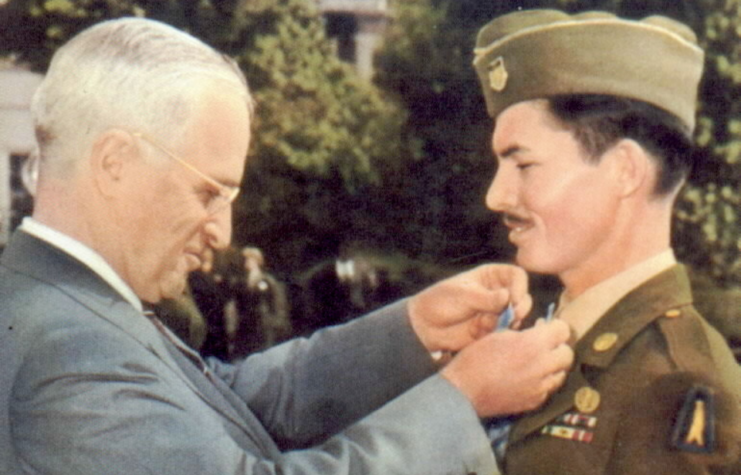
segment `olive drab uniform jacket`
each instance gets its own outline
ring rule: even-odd
[[[506,475],[577,475],[624,474],[628,475],[741,474],[741,371],[724,340],[694,309],[687,274],[682,266],[674,266],[633,290],[608,311],[575,346],[576,359],[565,384],[542,408],[520,417],[512,428],[503,468]]]

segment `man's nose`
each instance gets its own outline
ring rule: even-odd
[[[204,227],[204,231],[207,243],[212,249],[222,249],[227,247],[231,243],[232,227],[232,206],[228,206],[212,215],[206,223]]]
[[[517,200],[516,184],[513,177],[500,165],[486,194],[486,204],[489,209],[496,212],[503,212],[515,207]]]

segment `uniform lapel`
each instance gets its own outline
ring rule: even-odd
[[[580,341],[577,349],[580,359],[584,364],[603,369],[609,367],[625,346],[629,344],[644,328],[665,315],[668,310],[674,310],[692,304],[690,284],[683,266],[677,265],[661,273],[630,293],[609,310]],[[600,351],[595,350],[597,339],[608,333],[616,334],[617,338],[614,345]]]
[[[516,422],[511,432],[509,439],[509,445],[514,444],[523,439],[560,415],[568,411],[574,404],[574,395],[579,388],[589,385],[581,370],[577,369],[570,372],[567,380],[560,390],[553,394],[547,403],[541,409],[528,413]]]
[[[589,387],[596,383],[600,373],[609,367],[620,352],[641,331],[655,320],[663,316],[667,310],[681,307],[692,303],[689,281],[683,266],[677,265],[656,276],[624,297],[600,319],[578,343],[575,349],[576,359],[574,366],[562,388],[554,394],[542,408],[524,415],[514,426],[510,435],[509,444],[515,444],[574,407],[576,392],[583,387]],[[617,338],[611,347],[597,351],[595,343],[600,337],[609,333],[615,334]]]

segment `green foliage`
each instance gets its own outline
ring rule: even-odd
[[[343,241],[363,238],[367,223],[360,216],[374,193],[389,176],[393,176],[408,152],[401,132],[405,117],[404,112],[382,96],[376,87],[358,77],[349,65],[342,63],[325,37],[324,28],[312,6],[303,0],[291,0],[276,2],[249,2],[238,20],[241,30],[252,32],[239,59],[252,85],[258,106],[253,145],[243,186],[244,192],[243,205],[237,211],[236,238],[242,242],[250,242],[263,247],[276,267],[287,271],[307,267],[324,258],[335,256]]]
[[[389,102],[384,100],[373,86],[355,75],[351,67],[338,60],[325,37],[323,24],[305,1],[298,0],[268,9],[253,10],[247,7],[243,29],[255,32],[253,45],[240,56],[255,91],[255,99],[259,105],[256,140],[253,155],[266,159],[285,161],[295,169],[313,171],[324,178],[336,170],[352,190],[355,180],[378,182],[380,178],[374,162],[397,157],[400,152],[399,131],[404,115]]]
[[[704,29],[700,35],[706,52],[706,70],[701,92],[701,117],[698,124],[697,141],[700,148],[697,169],[679,204],[677,216],[677,231],[687,237],[678,248],[685,257],[697,267],[709,272],[720,283],[728,285],[741,283],[741,229],[739,213],[741,198],[741,172],[739,161],[741,157],[741,105],[738,100],[741,94],[741,0],[708,0],[701,2],[706,14],[702,16]]]

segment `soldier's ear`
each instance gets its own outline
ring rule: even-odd
[[[111,129],[100,134],[92,146],[89,158],[91,171],[97,188],[104,196],[112,196],[121,185],[134,159],[138,156],[139,150],[132,135],[122,130],[116,129]]]
[[[655,164],[645,149],[632,139],[622,139],[606,151],[602,160],[609,160],[610,170],[616,182],[621,196],[628,197],[640,192],[651,193],[656,173]]]

